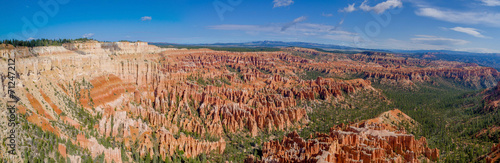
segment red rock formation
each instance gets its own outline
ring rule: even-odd
[[[45,101],[47,102],[58,115],[62,113],[62,112],[51,100],[41,89],[40,92],[40,93]]]
[[[114,75],[105,75],[107,76],[102,76],[95,78],[90,81],[93,87],[89,93],[87,90],[82,90],[80,93],[80,102],[83,106],[88,108],[92,106],[96,107],[101,105],[115,100],[121,97],[122,94],[126,92],[135,90],[135,88],[132,84],[123,82],[121,79]]]
[[[63,144],[58,144],[58,151],[64,159],[65,157],[66,159],[67,155],[66,146]]]
[[[76,140],[72,140],[74,145],[75,144],[76,144],[84,148],[89,150],[91,153],[92,158],[94,158],[104,153],[106,163],[107,162],[112,162],[121,163],[122,161],[121,152],[119,148],[106,148],[102,145],[98,143],[96,139],[92,137],[88,139],[84,136],[86,135],[78,134]]]
[[[483,161],[489,163],[499,162],[500,160],[500,142],[499,144],[492,146],[490,152],[478,158],[476,161]]]
[[[349,126],[340,125],[332,128],[329,134],[316,133],[316,138],[307,140],[302,139],[295,131],[286,136],[280,141],[272,141],[264,143],[262,161],[267,162],[271,162],[275,161],[280,162],[355,162],[359,161],[366,162],[385,162],[388,160],[394,160],[390,162],[418,162],[429,159],[434,161],[439,159],[439,150],[428,148],[425,137],[422,137],[417,141],[413,135],[405,134],[405,131],[388,131],[386,128],[387,124],[373,122],[369,124],[363,122],[363,126],[356,124]],[[389,129],[394,129],[394,126]]]
[[[30,122],[42,128],[42,130],[54,133],[55,135],[60,136],[60,129],[56,127],[52,126],[48,119],[37,114],[33,114],[29,116],[26,119]]]
[[[354,125],[358,127],[371,126],[374,124],[378,124],[375,126],[380,126],[385,130],[396,132],[400,130],[404,130],[405,129],[396,128],[396,126],[399,126],[406,125],[411,128],[418,126],[417,122],[407,115],[402,112],[398,109],[394,109],[383,113],[378,116],[378,117],[371,119],[362,121],[354,124]]]
[[[169,131],[164,128],[162,128],[156,131],[157,139],[159,139],[158,149],[160,149],[160,154],[163,156],[170,155],[171,157],[176,149],[184,151],[184,156],[189,157],[193,157],[198,155],[202,153],[210,153],[210,151],[215,151],[221,155],[224,151],[226,146],[226,142],[221,138],[216,142],[212,142],[197,140],[189,136],[186,136],[182,133],[179,138],[175,139],[173,135]]]
[[[499,82],[496,87],[491,88],[481,93],[481,94],[485,94],[482,96],[484,96],[483,100],[486,105],[482,108],[479,110],[482,112],[488,113],[489,112],[496,110],[500,108],[500,82]]]
[[[61,116],[60,119],[64,122],[68,124],[73,126],[78,129],[79,127],[80,129],[80,124],[74,120],[66,116]]]
[[[47,111],[43,107],[40,103],[33,95],[28,92],[26,92],[26,97],[27,95],[28,100],[34,109],[35,109],[36,113],[41,115],[50,120],[54,120],[54,117]]]

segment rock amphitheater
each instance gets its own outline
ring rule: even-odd
[[[465,63],[408,59],[376,54],[357,54],[349,58],[332,56],[330,60],[317,61],[294,55],[290,51],[316,55],[323,53],[311,49],[291,48],[276,52],[230,52],[205,49],[190,49],[160,48],[144,42],[102,42],[91,41],[58,46],[26,48],[13,48],[0,50],[0,68],[7,69],[7,59],[16,53],[17,89],[16,93],[20,98],[17,112],[29,122],[89,152],[92,158],[104,154],[106,162],[122,162],[121,146],[107,147],[100,142],[101,138],[109,138],[121,143],[127,151],[135,151],[143,157],[157,152],[164,158],[182,150],[184,156],[190,158],[212,153],[224,155],[227,144],[232,142],[225,135],[238,134],[253,137],[276,131],[284,131],[289,133],[280,140],[273,140],[263,143],[262,159],[247,161],[264,162],[407,162],[434,161],[439,160],[439,150],[429,148],[425,138],[417,138],[380,119],[374,119],[352,124],[341,125],[331,128],[330,133],[316,133],[306,140],[293,131],[302,129],[309,121],[308,114],[313,109],[300,103],[328,101],[335,103],[356,92],[373,91],[372,82],[391,83],[410,87],[417,82],[429,82],[432,77],[443,77],[462,82],[470,86],[489,87],[495,84],[500,75],[495,69]],[[299,76],[306,71],[318,71],[326,74],[339,75],[362,74],[362,78],[349,80],[318,77],[307,81]],[[56,147],[62,156],[78,163],[81,156],[68,154],[66,145],[60,144]],[[2,71],[0,96],[8,98],[6,74]],[[97,122],[91,125],[82,117],[82,112],[96,118]],[[398,110],[391,121],[405,115]],[[2,118],[0,123],[7,124],[6,119]],[[127,152],[126,157],[132,157],[132,152]],[[3,97],[1,103],[5,104],[7,99]],[[8,157],[3,150],[2,157]],[[71,125],[76,131],[68,129]]]

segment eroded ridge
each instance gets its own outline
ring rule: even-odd
[[[320,133],[316,133],[314,137],[311,134],[310,139],[306,140],[298,135],[295,131],[283,137],[283,140],[277,140],[264,143],[263,152],[263,158],[260,162],[356,162],[420,162],[424,160],[429,161],[436,161],[439,157],[439,150],[428,148],[425,136],[418,139],[402,130],[395,129],[395,125],[379,122],[375,120],[362,121],[364,122],[348,125],[339,125],[331,128],[329,134]],[[400,117],[408,117],[398,111],[390,111],[381,115],[382,116],[389,114],[401,114]]]

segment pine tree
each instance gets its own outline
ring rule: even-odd
[[[146,154],[145,162],[149,162],[147,163],[151,162],[151,158],[149,153]]]

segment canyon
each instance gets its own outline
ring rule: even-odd
[[[373,119],[347,124],[340,124],[331,128],[329,133],[317,133],[302,139],[297,132],[306,127],[310,120],[308,115],[316,109],[316,104],[342,102],[358,93],[379,92],[372,84],[394,85],[416,90],[418,83],[435,84],[434,78],[450,80],[467,87],[488,88],[500,93],[500,86],[493,87],[500,79],[500,73],[494,69],[475,64],[445,61],[432,61],[419,59],[396,57],[386,53],[337,54],[302,48],[284,48],[280,51],[242,52],[218,51],[203,48],[197,49],[162,48],[143,42],[108,42],[88,41],[84,42],[65,43],[61,46],[23,47],[11,47],[0,50],[0,68],[7,70],[7,60],[15,57],[16,69],[16,94],[20,99],[17,106],[20,122],[54,135],[59,143],[52,146],[65,160],[69,158],[73,162],[81,162],[86,157],[93,159],[103,156],[105,162],[131,162],[138,158],[172,158],[176,157],[195,158],[208,155],[225,155],[226,150],[233,141],[231,135],[239,135],[251,138],[257,138],[276,132],[288,133],[279,141],[268,137],[262,141],[262,159],[247,159],[251,162],[315,162],[320,161],[333,162],[352,161],[385,162],[408,162],[437,161],[440,157],[439,149],[428,147],[426,137],[417,138],[400,127],[402,123],[418,126],[417,122],[399,110],[390,110]],[[0,102],[5,105],[9,96],[7,75],[2,70],[0,96],[4,97]],[[29,130],[20,129],[19,140],[26,143],[35,141]],[[492,108],[498,108],[498,93],[487,97]],[[16,161],[29,159],[21,156],[11,157],[3,150],[1,157]],[[36,148],[21,143],[18,153]],[[1,130],[6,131],[6,118],[1,118]],[[69,151],[70,146],[81,151]],[[2,138],[8,134],[1,132]]]

